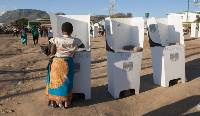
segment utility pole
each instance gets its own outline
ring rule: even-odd
[[[186,22],[188,22],[188,18],[189,6],[189,0],[188,1],[188,6],[187,13],[187,17]]]
[[[109,15],[110,17],[115,14],[115,0],[110,0],[110,2]]]

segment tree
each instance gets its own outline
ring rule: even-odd
[[[57,13],[54,14],[56,15],[65,15],[65,13],[59,12]]]
[[[122,13],[118,13],[110,16],[112,17],[110,18],[132,18],[132,13],[128,13],[126,14]]]
[[[19,28],[23,27],[28,25],[28,19],[24,18],[20,18],[22,19],[18,19],[13,22],[11,22],[11,26],[15,26]]]
[[[198,17],[195,21],[195,23],[200,23],[200,17]]]
[[[127,18],[132,18],[132,13],[128,13],[126,14]]]

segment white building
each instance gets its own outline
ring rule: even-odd
[[[170,13],[166,14],[169,16],[167,17],[176,16],[181,16],[182,18],[182,22],[183,24],[194,23],[196,19],[200,17],[200,11],[195,11],[197,12],[190,12],[176,13]]]

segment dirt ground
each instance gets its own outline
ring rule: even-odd
[[[118,99],[114,99],[107,91],[108,84],[107,79],[107,65],[105,43],[105,37],[91,38],[91,100],[85,100],[76,96],[74,102],[75,107],[69,109],[57,108],[51,108],[47,106],[47,98],[45,95],[46,78],[47,72],[46,67],[48,63],[48,57],[44,54],[40,48],[40,45],[48,44],[47,37],[40,37],[38,46],[34,46],[31,35],[28,35],[28,45],[21,45],[19,37],[12,37],[12,35],[0,35],[0,116],[73,116],[142,116],[140,115],[149,116],[176,116],[180,115],[191,116],[200,116],[200,111],[195,107],[200,101],[200,38],[191,38],[187,34],[185,37],[185,61],[187,82],[185,84],[179,83],[166,88],[154,84],[153,80],[151,56],[150,49],[147,36],[145,36],[144,43],[144,49],[142,59],[142,66],[140,86],[140,94],[136,95],[132,95]]]

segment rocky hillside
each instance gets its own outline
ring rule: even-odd
[[[10,24],[10,22],[11,22],[18,19],[23,18],[25,18],[29,20],[35,20],[39,18],[48,18],[49,16],[46,12],[46,11],[37,10],[33,9],[16,9],[18,10],[8,11],[4,13],[4,14],[0,16],[0,23]]]
[[[4,13],[4,14],[0,16],[0,23],[4,23],[9,25],[10,23],[11,22],[12,22],[18,19],[25,18],[29,20],[35,20],[39,18],[49,18],[49,16],[46,12],[46,11],[37,10],[33,9],[16,9],[18,10],[8,11]],[[106,18],[107,17],[109,16],[107,15],[94,15],[96,16],[91,16],[91,21],[98,22]],[[114,15],[111,17],[122,18],[132,17],[132,14],[130,13],[125,14],[123,13],[118,13]],[[60,12],[55,14],[58,14],[56,15],[63,14],[61,15],[65,14]]]

